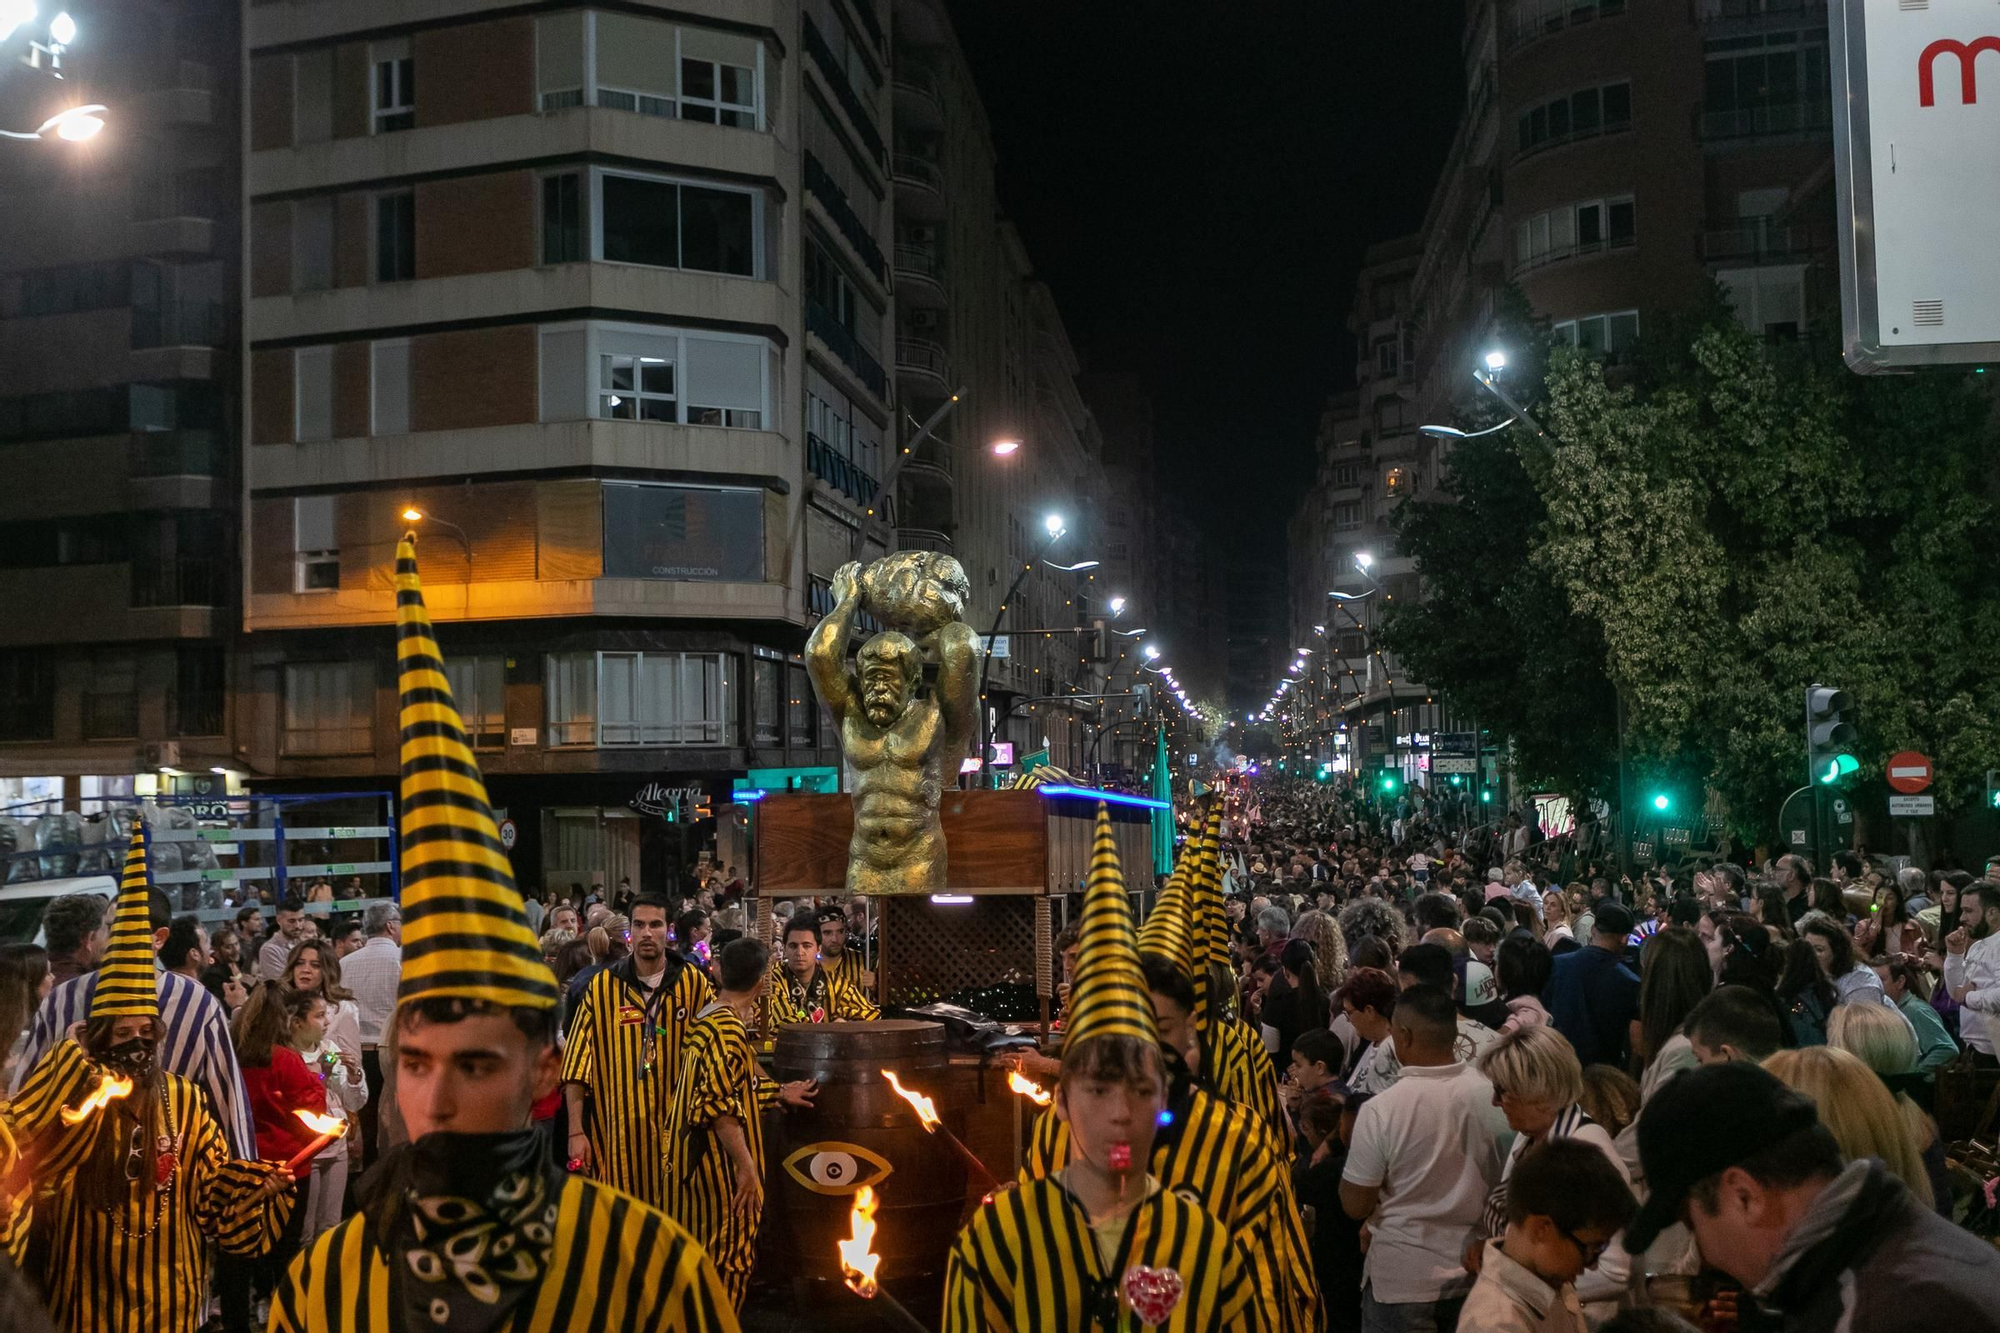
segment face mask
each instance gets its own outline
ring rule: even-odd
[[[102,1062],[126,1074],[136,1076],[143,1075],[151,1069],[153,1054],[150,1044],[138,1038],[132,1038],[109,1047],[101,1056]]]

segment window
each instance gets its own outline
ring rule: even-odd
[[[1551,334],[1556,342],[1579,348],[1595,355],[1614,357],[1629,351],[1638,338],[1639,318],[1636,310],[1593,316],[1553,324]]]
[[[332,135],[333,71],[333,48],[323,47],[315,50],[301,53],[294,57],[293,143],[299,145],[329,141]]]
[[[1392,497],[1400,496],[1404,493],[1407,483],[1407,477],[1406,470],[1400,466],[1392,466],[1385,471],[1384,478],[1384,484],[1385,492]]]
[[[1516,0],[1511,7],[1512,21],[1509,28],[1511,43],[1517,45],[1573,25],[1625,12],[1625,0]]]
[[[536,18],[538,107],[545,112],[585,104],[585,82],[584,54],[590,17],[586,12],[575,11]]]
[[[1344,502],[1333,505],[1333,520],[1332,524],[1334,532],[1347,532],[1359,529],[1362,523],[1362,505],[1358,502]]]
[[[377,341],[371,345],[371,435],[392,435],[408,433],[410,427],[410,344],[407,339]]]
[[[582,200],[581,178],[576,172],[547,176],[542,181],[542,264],[555,264],[579,261],[583,258]]]
[[[373,132],[380,133],[414,129],[414,66],[409,38],[396,41],[375,43],[370,50],[373,60],[372,118]]]
[[[1629,80],[1568,93],[1533,107],[1520,115],[1518,123],[1518,151],[1524,155],[1577,139],[1631,128],[1631,93]]]
[[[335,496],[301,496],[294,500],[295,590],[300,593],[337,590],[339,585],[339,558],[335,525]]]
[[[500,654],[474,656],[454,656],[445,662],[445,675],[469,742],[475,748],[503,749],[505,742],[504,659]]]
[[[780,706],[780,678],[785,664],[757,656],[752,661],[753,685],[753,745],[764,747],[777,747],[783,744],[783,736]]]
[[[0,316],[35,316],[120,307],[132,304],[133,266],[121,260],[21,272],[18,276],[18,288],[0,286]]]
[[[1725,270],[1717,274],[1740,323],[1752,332],[1774,340],[1796,338],[1804,324],[1804,266],[1783,266]]]
[[[225,679],[225,662],[222,648],[212,645],[183,645],[176,648],[176,670],[173,691],[169,698],[169,729],[175,736],[199,736],[218,735],[224,733]]]
[[[881,429],[854,405],[850,399],[815,370],[807,367],[807,431],[835,453],[857,463],[873,476],[880,476]]]
[[[709,60],[684,57],[681,62],[680,114],[682,118],[741,128],[756,128],[755,73],[753,69]]]
[[[1581,202],[1539,214],[1516,224],[1516,266],[1518,271],[1579,254],[1633,244],[1636,238],[1635,207],[1631,197]]]
[[[92,660],[85,678],[81,702],[82,737],[86,740],[134,738],[138,735],[136,677],[136,664],[129,655],[109,655]]]
[[[815,733],[816,698],[812,690],[806,669],[801,665],[789,663],[787,672],[788,686],[787,708],[788,720],[787,732],[790,747],[796,749],[810,749],[816,744]]]
[[[1342,463],[1331,466],[1330,483],[1333,488],[1351,488],[1359,485],[1358,465],[1354,463]]]
[[[771,345],[764,339],[637,326],[595,325],[546,328],[541,333],[541,416],[548,421],[593,416],[606,419],[761,429],[770,418]]]
[[[415,247],[414,191],[401,191],[377,196],[375,200],[376,222],[376,280],[382,282],[408,281],[415,277],[414,251]]]
[[[601,174],[601,256],[606,260],[750,276],[757,276],[759,196],[750,192],[609,173]]]
[[[760,582],[764,577],[763,495],[757,489],[607,482],[602,484],[603,570],[604,577],[680,581]]]
[[[806,293],[809,304],[824,310],[830,318],[862,345],[871,355],[879,350],[881,339],[881,314],[850,278],[840,263],[829,254],[814,235],[808,234],[805,249]]]
[[[332,438],[333,357],[331,346],[298,348],[295,352],[295,442],[323,442]]]
[[[605,354],[599,356],[599,416],[612,419],[674,422],[678,420],[678,405],[675,393],[675,365],[667,358],[620,354]]]
[[[369,753],[373,748],[374,670],[372,661],[291,664],[284,667],[284,720],[282,747],[286,754],[297,755]]]
[[[1385,377],[1393,377],[1397,375],[1400,367],[1399,350],[1398,343],[1393,339],[1386,339],[1375,344],[1375,350],[1378,374]]]
[[[674,25],[638,15],[600,12],[592,16],[595,31],[594,56],[597,106],[663,117],[675,116],[676,29]]]
[[[30,650],[0,651],[0,741],[53,740],[54,732],[54,662],[46,652]]]
[[[334,200],[329,197],[295,200],[292,205],[292,285],[295,292],[327,291],[333,284],[334,262]]]
[[[616,653],[551,655],[548,660],[547,721],[553,745],[619,746],[728,745],[735,740],[734,684],[729,656],[717,653]]]

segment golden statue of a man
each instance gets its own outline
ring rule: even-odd
[[[854,818],[846,888],[852,894],[932,893],[945,887],[946,853],[939,812],[942,791],[953,780],[977,728],[978,636],[961,618],[969,590],[959,564],[949,556],[907,551],[876,561],[866,572],[854,561],[835,572],[830,585],[837,604],[809,637],[805,657],[818,695],[838,724]],[[856,614],[864,607],[887,627],[861,645],[852,671],[845,660]],[[925,662],[933,654],[937,665],[935,689],[923,689]]]

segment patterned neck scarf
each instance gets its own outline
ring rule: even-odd
[[[388,1257],[403,1328],[451,1333],[488,1333],[509,1323],[519,1306],[539,1289],[554,1242],[563,1178],[542,1133],[533,1127],[505,1134],[434,1133],[390,1152],[362,1183],[363,1206],[377,1244]]]
[[[822,1022],[830,1009],[826,968],[816,963],[810,982],[803,982],[788,967],[784,969],[790,1004],[795,1013],[799,1015],[802,1021]]]

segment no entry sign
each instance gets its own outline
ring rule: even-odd
[[[1899,793],[1914,794],[1922,792],[1932,783],[1933,771],[1932,760],[1917,751],[1898,752],[1889,759],[1887,767],[1887,780],[1890,787]]]

